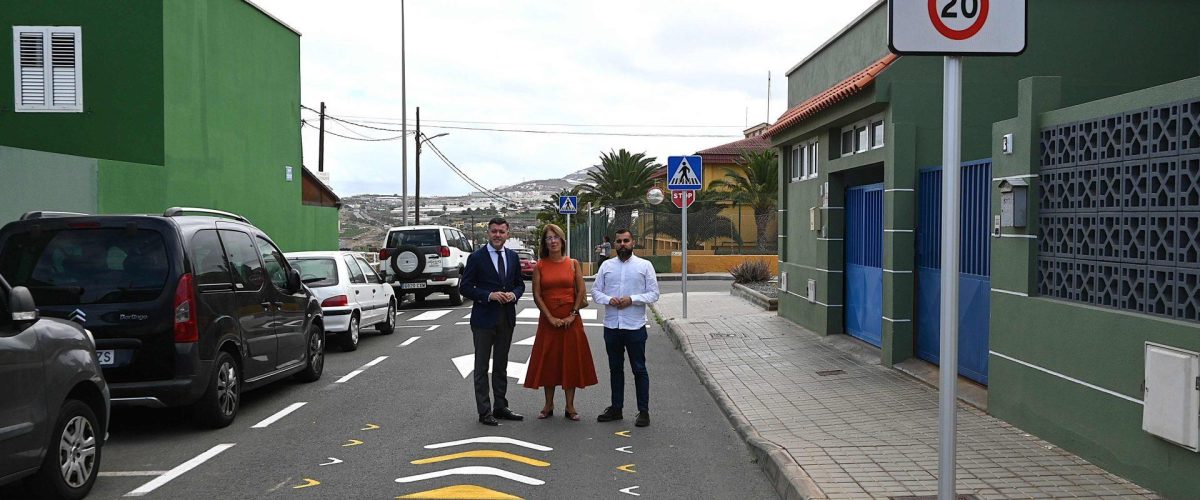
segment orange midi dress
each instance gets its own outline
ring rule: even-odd
[[[578,315],[569,326],[559,328],[552,325],[548,316],[540,316],[524,386],[530,388],[561,386],[565,388],[582,388],[598,383],[596,372],[582,319]],[[575,267],[573,259],[564,259],[560,262],[551,262],[548,258],[537,261],[542,298],[546,306],[555,317],[563,318],[569,315],[574,306],[575,296]]]

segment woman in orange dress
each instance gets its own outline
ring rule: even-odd
[[[567,243],[562,229],[553,224],[547,224],[540,246],[540,257],[533,272],[533,294],[535,302],[541,313],[524,386],[530,388],[544,387],[545,405],[537,418],[544,419],[553,415],[555,386],[562,386],[565,394],[565,417],[576,422],[580,419],[574,405],[575,389],[597,384],[597,377],[589,345],[578,310],[586,305],[586,292],[580,263],[563,255]]]

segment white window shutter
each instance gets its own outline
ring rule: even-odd
[[[47,103],[46,86],[46,75],[44,31],[19,31],[14,27],[14,37],[17,67],[16,84],[16,106],[18,110],[25,109],[36,109],[44,107]]]
[[[13,28],[14,42],[15,111],[38,112],[82,112],[82,100],[81,29],[77,27],[39,27],[17,26]]]

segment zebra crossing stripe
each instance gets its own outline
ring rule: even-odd
[[[408,321],[427,321],[436,320],[450,313],[452,310],[428,310],[430,311],[425,311],[418,315],[408,319]]]

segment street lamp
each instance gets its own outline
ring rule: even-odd
[[[415,149],[415,176],[414,225],[420,225],[420,220],[419,216],[420,208],[420,161],[421,145],[426,142],[430,141],[435,138],[448,135],[448,131],[431,136],[425,136],[422,134],[417,137]]]

